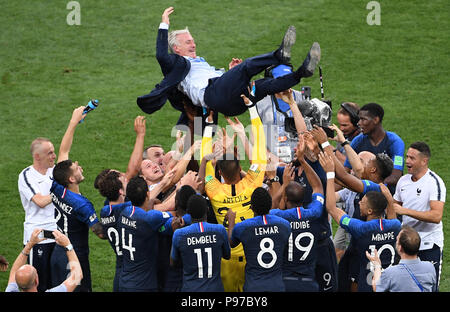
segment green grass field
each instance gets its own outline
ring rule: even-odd
[[[384,128],[399,134],[407,146],[414,141],[425,140],[433,150],[430,167],[443,178],[448,188],[450,184],[448,130],[450,111],[448,103],[450,72],[449,68],[450,6],[448,1],[381,1],[381,25],[369,26],[366,21],[368,1],[295,0],[265,1],[261,0],[231,1],[222,0],[194,1],[132,0],[128,1],[80,0],[81,25],[69,26],[66,22],[68,1],[28,0],[2,1],[0,16],[0,78],[0,120],[1,126],[0,177],[0,252],[12,264],[22,247],[24,213],[17,189],[18,173],[32,162],[28,146],[36,136],[50,137],[57,151],[73,109],[88,102],[89,98],[98,98],[102,103],[76,131],[70,156],[83,166],[86,179],[80,189],[94,204],[98,213],[104,201],[93,187],[93,180],[101,170],[108,167],[125,170],[134,142],[133,120],[136,116],[144,114],[136,105],[136,97],[148,93],[162,77],[155,55],[155,39],[162,12],[167,6],[175,6],[175,13],[171,15],[171,29],[189,27],[197,43],[197,54],[205,57],[212,66],[226,68],[232,57],[245,58],[274,50],[279,44],[287,25],[295,25],[297,29],[297,42],[293,49],[292,60],[295,67],[300,65],[313,41],[321,44],[325,94],[337,108],[342,101],[352,101],[362,105],[372,101],[380,104],[385,108]],[[90,259],[94,291],[111,291],[115,262],[111,246],[90,234]],[[157,143],[169,149],[174,141],[174,133],[170,131],[180,115],[168,103],[163,109],[147,117],[147,131],[146,144]],[[444,252],[440,291],[450,292],[450,261],[448,247]],[[300,84],[311,86],[313,97],[320,97],[318,73]],[[450,216],[444,211],[443,224],[447,243],[449,239]],[[0,273],[0,291],[5,289],[9,272]],[[245,124],[249,120],[245,114],[241,119]]]

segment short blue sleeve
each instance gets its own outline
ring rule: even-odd
[[[149,210],[145,215],[144,219],[150,226],[154,231],[159,231],[160,229],[166,222],[171,216],[169,213],[156,210]]]
[[[364,195],[369,192],[372,191],[381,192],[381,190],[380,186],[376,183],[372,181],[368,180],[362,180],[364,187],[364,189],[362,193],[360,194]]]
[[[396,169],[403,171],[404,167],[404,155],[405,145],[402,139],[396,134],[392,132],[387,131],[387,134],[391,143],[389,149],[389,155],[393,161],[393,168]]]
[[[99,220],[96,214],[96,212],[93,205],[90,201],[86,199],[84,205],[79,208],[76,209],[76,215],[79,220],[84,223],[91,227],[95,224],[99,222]]]

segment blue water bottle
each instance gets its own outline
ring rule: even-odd
[[[85,107],[83,111],[83,115],[84,115],[98,107],[99,103],[99,101],[95,99],[95,100],[93,99],[88,102],[88,103]],[[84,117],[83,119],[78,123],[82,123],[84,121]]]

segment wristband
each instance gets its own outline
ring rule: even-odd
[[[326,173],[327,179],[334,179],[335,177],[335,172],[328,172]]]
[[[375,269],[377,268],[381,269],[382,268],[381,264],[375,263],[373,265]]]
[[[330,146],[330,143],[327,141],[321,144],[322,149],[324,149],[328,146]]]
[[[351,143],[347,140],[346,140],[342,143],[341,144],[342,148],[343,147],[348,144],[349,144]]]
[[[24,256],[28,257],[30,255],[26,253],[22,250],[21,252]]]

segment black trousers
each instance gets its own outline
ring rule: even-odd
[[[209,84],[205,91],[204,99],[207,106],[213,110],[227,116],[235,116],[244,113],[247,109],[241,97],[241,93],[248,96],[248,92],[247,88],[252,77],[258,74],[271,65],[277,65],[281,62],[274,56],[276,51],[249,58],[225,73],[220,77],[210,79]],[[256,102],[262,99],[266,96],[286,90],[296,85],[300,82],[301,77],[298,72],[294,72],[281,77],[261,79],[255,81],[256,93],[255,92]]]

